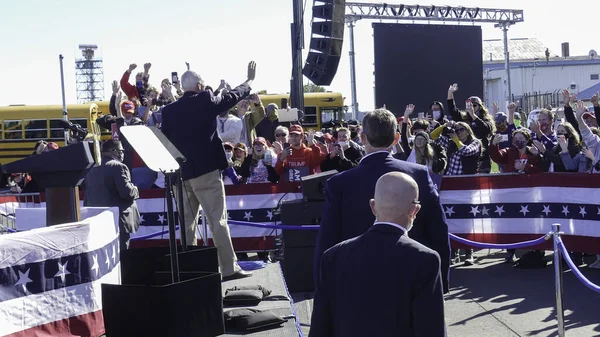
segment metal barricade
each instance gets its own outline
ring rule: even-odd
[[[0,234],[5,234],[13,232],[17,230],[16,225],[16,208],[38,208],[43,207],[40,196],[40,193],[2,193],[0,196]]]

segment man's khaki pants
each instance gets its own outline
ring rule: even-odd
[[[177,202],[182,202],[184,206],[184,213],[186,225],[186,239],[188,245],[197,245],[196,231],[200,214],[199,207],[201,206],[206,216],[208,225],[212,234],[213,242],[217,249],[220,269],[223,276],[228,276],[240,270],[232,243],[229,228],[227,222],[227,213],[225,192],[220,170],[215,170],[198,177],[183,181],[184,196],[184,200]]]

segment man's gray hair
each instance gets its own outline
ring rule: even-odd
[[[368,141],[371,146],[377,148],[386,148],[392,146],[397,132],[398,124],[397,119],[392,112],[385,109],[377,109],[364,115],[362,123],[363,131],[366,135]]]
[[[185,72],[184,72],[182,76],[181,77],[181,84],[183,91],[196,91],[198,88],[198,83],[199,83],[203,86],[204,86],[204,82],[202,78],[196,72],[189,70]]]
[[[276,127],[274,134],[276,134],[280,132],[281,131],[285,132],[286,135],[289,135],[289,129],[287,127],[280,125]]]

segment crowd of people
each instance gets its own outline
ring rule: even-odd
[[[414,119],[415,106],[410,103],[398,118],[400,140],[390,149],[394,158],[427,166],[431,175],[446,176],[484,174],[495,172],[534,174],[540,172],[600,172],[600,133],[596,116],[600,111],[597,94],[592,97],[593,110],[587,107],[566,89],[563,92],[563,107],[546,106],[527,115],[519,111],[517,103],[510,103],[503,112],[496,102],[490,111],[479,97],[471,96],[463,107],[459,107],[453,96],[460,89],[456,83],[448,88],[447,102],[433,101],[425,113]],[[340,172],[356,167],[366,153],[359,136],[363,125],[356,120],[330,122],[320,130],[306,130],[300,123],[279,123],[277,104],[263,105],[259,95],[249,94],[233,104],[222,104],[214,121],[218,137],[222,140],[227,166],[220,173],[225,185],[290,182],[298,182],[302,176],[333,170]],[[142,71],[135,75],[135,85],[128,82],[137,65],[132,63],[119,81],[113,81],[109,115],[103,116],[96,121],[101,127],[113,131],[124,125],[147,125],[163,129],[163,109],[186,95],[178,78],[163,78],[159,89],[150,84],[151,63],[145,63]],[[123,163],[129,168],[133,184],[140,189],[164,186],[164,176],[147,168],[125,139],[119,139],[119,132],[113,132],[115,139],[123,141],[124,155]],[[223,79],[216,89],[206,86],[216,97],[225,100],[234,89]],[[13,192],[33,191],[26,187],[30,180],[26,175],[13,176]],[[466,250],[463,262],[468,265],[473,264],[472,250]],[[202,156],[210,155],[208,150],[197,146],[196,151]],[[58,145],[51,143],[37,152],[54,149]],[[452,257],[453,264],[461,261],[457,250]],[[514,252],[510,251],[506,258],[508,263],[514,260]],[[186,135],[188,141],[193,142],[196,133]],[[591,266],[600,268],[600,263]]]

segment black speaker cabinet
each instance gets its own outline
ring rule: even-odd
[[[314,291],[313,273],[313,264],[314,252],[318,231],[296,230],[283,230],[284,251],[283,272],[289,292],[310,292]],[[319,224],[322,212],[324,202],[307,202],[303,200],[291,200],[282,203],[281,208],[281,214],[282,224],[287,225],[312,225]]]
[[[330,85],[337,71],[342,51],[344,30],[345,26],[345,0],[325,0],[323,4],[317,4],[313,6],[312,32],[311,36],[309,53],[303,70],[303,74],[316,85]]]
[[[339,172],[336,170],[331,170],[329,171],[309,175],[301,178],[302,191],[304,199],[307,201],[325,201],[325,184],[328,179]]]
[[[221,275],[218,271],[217,251],[215,247],[192,246],[185,252],[178,252],[179,262],[180,282],[172,284],[169,247],[159,247],[136,249],[121,252],[122,268],[122,285],[102,284],[103,313],[107,337],[134,336],[180,336],[185,337],[200,336],[213,337],[224,333],[221,281]]]

